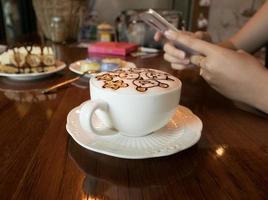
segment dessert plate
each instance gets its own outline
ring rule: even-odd
[[[127,137],[117,132],[115,135],[100,136],[93,133],[84,131],[80,125],[79,118],[80,106],[73,109],[68,113],[66,128],[68,132],[76,142],[85,148],[96,152],[120,158],[135,159],[140,159],[158,157],[170,155],[188,148],[197,143],[201,136],[202,126],[202,121],[187,108],[179,105],[174,116],[166,126],[146,136],[140,137]],[[93,122],[97,128],[105,128],[105,125],[100,121],[96,115],[93,118]]]
[[[75,62],[70,64],[69,69],[73,72],[80,75],[84,74],[84,72],[85,71],[81,70],[81,62],[84,60],[79,60]],[[129,62],[122,60],[120,66],[121,64],[120,68],[136,68],[136,65],[134,63],[130,62]],[[95,75],[94,73],[89,73],[91,74],[87,74],[84,76],[89,78]],[[103,71],[110,71],[108,70],[102,70],[101,68],[100,72]]]
[[[1,45],[0,43],[0,54],[4,52],[6,50],[7,46],[5,45]]]
[[[6,77],[15,80],[33,80],[43,78],[58,72],[62,70],[66,67],[66,64],[64,62],[60,61],[56,61],[56,65],[57,67],[55,69],[43,72],[33,73],[23,73],[19,74],[15,73],[8,73],[0,72],[0,78],[1,76]]]

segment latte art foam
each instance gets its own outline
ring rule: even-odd
[[[110,90],[122,93],[160,93],[170,91],[176,89],[181,86],[181,82],[175,77],[165,72],[157,70],[152,69],[138,68],[125,68],[117,70],[108,72],[104,72],[97,75],[92,82],[95,86],[100,87],[104,89]]]

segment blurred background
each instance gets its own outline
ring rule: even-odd
[[[129,41],[145,46],[154,47],[157,45],[152,41],[153,30],[143,24],[138,17],[138,13],[149,8],[157,9],[165,18],[179,28],[185,28],[186,30],[195,31],[200,30],[205,31],[209,31],[212,37],[215,42],[223,40],[237,31],[252,16],[265,0],[226,0],[222,1],[216,0],[148,0],[144,1],[124,0],[0,0],[0,41],[10,44],[14,42],[25,35],[38,34],[45,39],[53,40],[57,42],[65,41],[76,42],[89,42],[98,40],[105,41],[115,40],[116,41]]]

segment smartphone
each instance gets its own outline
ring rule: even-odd
[[[149,9],[148,11],[140,13],[139,16],[141,20],[142,20],[151,27],[160,32],[164,34],[165,31],[170,30],[175,31],[175,32],[179,31],[175,26],[170,23],[164,18],[162,16],[152,9]],[[180,49],[185,52],[188,57],[192,55],[201,55],[198,52],[188,47],[181,43],[177,42],[173,42],[174,46],[179,49]]]

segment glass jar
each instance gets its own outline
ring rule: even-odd
[[[65,42],[66,36],[66,28],[64,18],[59,16],[55,16],[51,18],[51,22],[50,26],[51,30],[51,39],[52,41],[57,43],[61,43]]]
[[[138,16],[134,16],[130,22],[130,24],[128,26],[128,41],[131,42],[135,43],[142,46],[145,44],[146,31],[146,27],[143,21],[139,20]]]
[[[106,23],[101,23],[103,24],[98,25],[97,30],[98,28],[98,40],[102,42],[109,42],[113,40],[114,38],[114,29],[111,25]]]

